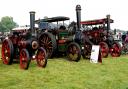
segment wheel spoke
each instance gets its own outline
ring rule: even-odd
[[[46,43],[44,41],[44,37],[42,40],[41,38],[41,43]]]
[[[52,42],[50,41],[49,40],[48,45],[52,45]]]
[[[45,41],[48,45],[48,40],[49,38],[46,34]],[[51,40],[51,39],[50,38],[50,40]]]

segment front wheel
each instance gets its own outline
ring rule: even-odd
[[[73,42],[69,44],[67,48],[67,54],[68,60],[73,61],[79,62],[78,61],[80,60],[81,56],[81,51],[80,47],[77,43]]]
[[[114,43],[110,49],[111,56],[114,57],[119,57],[121,54],[121,46],[118,42],[114,42]]]
[[[40,67],[45,68],[47,64],[47,57],[45,49],[42,47],[40,47],[37,52],[36,57],[37,65]]]
[[[87,43],[86,44],[85,42],[84,47],[82,50],[82,55],[84,59],[90,59],[91,53],[92,45],[91,45]]]
[[[28,49],[22,49],[20,53],[20,68],[22,69],[26,69],[24,70],[28,69],[30,63],[30,59],[29,54],[27,50]]]
[[[109,53],[109,48],[106,42],[101,42],[99,43],[101,51],[101,55],[103,58],[107,58]]]

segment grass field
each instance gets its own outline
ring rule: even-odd
[[[98,63],[99,64],[93,64],[88,61],[90,60],[87,60],[81,59],[80,62],[70,62],[66,60],[63,58],[58,58],[50,59],[49,58],[47,67],[44,69],[37,67],[35,61],[32,61],[28,70],[21,70],[18,63],[15,63],[11,65],[4,65],[0,59],[0,89],[128,89],[128,57],[127,55],[116,58],[113,58],[111,57],[103,59],[103,63],[102,64]]]

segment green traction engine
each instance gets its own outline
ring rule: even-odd
[[[68,27],[64,22],[69,20],[69,17],[61,16],[54,17],[50,18],[40,19],[35,21],[36,25],[37,23],[41,32],[39,32],[40,34],[38,38],[39,44],[39,46],[45,48],[46,50],[47,55],[48,53],[48,58],[51,58],[56,55],[57,57],[59,56],[66,55],[68,60],[74,61],[78,62],[80,60],[81,56],[82,40],[82,35],[81,37],[82,31],[80,29],[80,24],[81,16],[80,18],[81,12],[80,14],[81,10],[81,6],[79,5],[77,5],[76,8],[76,13],[78,18],[77,21],[79,24],[79,25],[78,27],[76,23],[75,26],[75,27],[69,25]]]

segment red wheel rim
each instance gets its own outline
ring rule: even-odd
[[[20,68],[23,69],[27,69],[28,66],[28,62],[29,58],[28,54],[25,50],[21,50],[20,55]]]
[[[4,40],[4,42],[2,44],[2,59],[4,64],[9,64],[10,59],[11,55],[11,49],[10,49],[8,41]]]
[[[111,53],[112,57],[116,57],[120,56],[120,52],[121,52],[120,48],[118,44],[114,43],[112,49]]]
[[[103,57],[107,57],[108,55],[109,50],[107,44],[103,42],[102,42],[98,45],[100,45],[101,51],[101,56]]]
[[[44,49],[39,49],[36,56],[37,64],[39,67],[45,67],[46,65],[46,60],[47,62],[46,57],[46,53]]]

